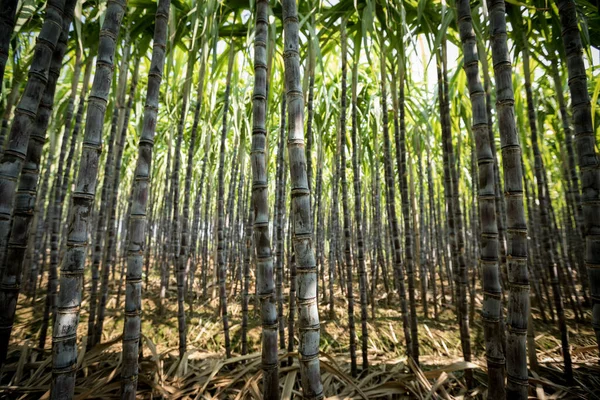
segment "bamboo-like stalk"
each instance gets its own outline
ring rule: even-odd
[[[458,261],[456,257],[457,253],[455,250],[456,246],[455,221],[453,204],[454,200],[452,193],[452,177],[449,168],[449,163],[447,148],[444,141],[442,148],[443,170],[443,184],[445,205],[447,230],[447,243],[450,248],[451,257],[447,258],[447,248],[444,246],[444,254],[448,261],[452,261],[452,268],[456,268]],[[441,126],[442,134],[447,136],[447,123],[449,120],[444,115],[449,112],[447,109],[447,103],[444,90],[442,66],[443,62],[442,59],[441,50],[436,53],[436,67],[438,82],[438,97],[440,114],[442,115],[441,120]],[[452,284],[451,274],[448,272],[448,281],[452,295],[452,303],[456,305],[454,290]],[[450,271],[449,262],[445,262],[447,270]],[[442,213],[439,211],[440,221],[442,218]]]
[[[521,163],[521,149],[515,124],[514,107],[514,94],[512,84],[512,68],[507,44],[505,0],[488,0],[489,17],[492,53],[496,84],[496,106],[501,140],[504,186],[507,215],[507,263],[509,294],[508,305],[508,329],[506,350],[507,388],[507,397],[523,399],[527,399],[528,385],[527,359],[526,344],[527,320],[529,313],[529,277],[527,267],[527,230],[523,202],[523,173]]]
[[[153,42],[153,51],[149,73],[145,108],[141,135],[138,147],[138,155],[133,183],[131,208],[129,212],[129,226],[127,230],[127,256],[126,297],[124,313],[125,319],[123,330],[123,349],[122,353],[123,363],[121,371],[121,399],[135,399],[138,379],[138,355],[140,340],[142,296],[142,271],[147,222],[146,218],[153,148],[156,124],[158,114],[160,87],[162,79],[166,49],[170,0],[159,0],[155,18],[155,26]]]
[[[65,0],[53,0],[46,3],[46,16],[36,43],[26,86],[16,108],[9,135],[0,163],[0,276],[5,268],[5,257],[13,219],[13,210],[18,181],[26,158],[30,135],[49,77],[49,71],[55,49],[63,28],[63,19],[68,11]],[[10,328],[3,323],[2,331]],[[0,355],[0,364],[5,356]]]
[[[356,345],[356,338],[354,314],[353,275],[352,240],[350,222],[350,210],[348,198],[348,184],[346,174],[346,133],[347,73],[347,53],[346,20],[342,21],[341,36],[341,45],[342,49],[341,56],[342,63],[341,94],[341,101],[339,141],[340,162],[341,166],[340,170],[342,201],[343,214],[344,246],[344,258],[346,270],[346,292],[348,312],[349,348],[351,363],[351,375],[356,378],[357,372]]]
[[[183,196],[184,198],[183,213],[180,220],[179,201],[180,195],[179,183],[181,159],[181,148],[183,141],[183,134],[188,105],[189,97],[197,51],[197,42],[193,40],[194,46],[188,57],[188,61],[183,86],[181,111],[177,126],[177,134],[172,182],[173,190],[173,213],[171,239],[171,251],[173,255],[173,265],[176,272],[178,310],[177,314],[179,341],[179,356],[181,360],[187,350],[187,339],[186,334],[187,330],[184,304],[185,298],[185,285],[186,277],[185,270],[187,262],[187,251],[189,236],[188,228],[189,210],[189,196],[191,184],[191,168],[196,139],[197,130],[193,130],[188,148],[188,164],[187,162]]]
[[[567,194],[572,206],[576,230],[569,237],[573,242],[573,246],[575,250],[578,273],[582,287],[583,296],[586,304],[589,304],[588,294],[590,293],[590,286],[584,259],[584,246],[585,242],[583,230],[584,225],[581,206],[581,197],[579,177],[577,170],[575,154],[573,147],[572,132],[561,80],[558,67],[558,62],[552,62],[552,75],[560,112],[566,151],[567,149],[567,182],[569,189]]]
[[[470,246],[470,250],[469,254],[472,261],[469,264],[472,269],[469,273],[469,321],[474,321],[475,317],[476,298],[477,290],[476,285],[477,279],[481,280],[482,276],[480,272],[479,264],[480,254],[480,231],[478,221],[480,208],[478,205],[478,195],[479,185],[475,177],[478,175],[478,169],[475,151],[473,151],[473,147],[476,146],[474,138],[471,138],[471,154],[470,158],[471,162],[471,197],[470,202],[472,205],[469,214],[469,226],[465,222],[465,227],[470,226],[470,237],[467,242]],[[463,204],[469,204],[465,198]]]
[[[275,217],[276,239],[276,262],[275,266],[276,274],[276,292],[278,315],[279,349],[285,349],[285,323],[283,301],[283,275],[284,253],[284,235],[285,199],[286,195],[285,186],[287,176],[284,172],[285,164],[284,157],[284,153],[286,118],[286,100],[284,95],[281,101],[281,117],[279,133],[278,151],[277,155],[276,200],[275,208],[276,210]]]
[[[53,50],[49,67],[47,80],[37,110],[37,114],[29,130],[26,156],[21,165],[21,173],[14,199],[14,208],[12,212],[12,224],[5,254],[0,254],[1,265],[0,274],[0,366],[4,363],[15,317],[18,296],[20,291],[23,267],[31,223],[34,215],[40,170],[40,164],[48,126],[52,115],[56,87],[67,46],[69,28],[75,4],[75,0],[69,0],[65,3],[61,23],[60,36]],[[15,149],[10,141],[2,160],[10,156]],[[53,149],[51,149],[47,157],[52,157]],[[13,138],[11,129],[11,140]],[[6,175],[1,176],[5,179]]]
[[[358,59],[359,57],[358,46],[355,46],[355,51],[352,72],[351,103],[351,116],[352,126],[351,130],[352,152],[353,187],[354,191],[354,211],[356,222],[357,259],[359,279],[360,302],[361,312],[361,335],[362,367],[363,371],[368,371],[368,348],[367,309],[367,283],[364,247],[363,216],[361,206],[361,175],[359,159],[359,149],[357,136],[358,128],[358,120],[357,116],[358,112],[357,98],[358,82]]]
[[[597,198],[600,191],[600,165],[595,148],[596,142],[591,117],[591,107],[587,84],[586,70],[583,58],[583,49],[578,24],[576,5],[573,0],[557,0],[562,29],[562,39],[566,52],[568,73],[569,77],[568,84],[572,98],[571,104],[575,134],[575,144],[581,176],[581,202],[583,221],[583,232],[585,239],[585,263],[588,275],[592,305],[592,322],[600,352],[600,235],[600,203]]]
[[[306,117],[307,121],[306,126],[306,137],[307,179],[309,190],[313,193],[312,179],[313,173],[312,158],[313,136],[314,104],[314,95],[316,60],[315,38],[312,30],[311,33],[308,45],[307,73],[308,75],[308,88]],[[315,17],[316,12],[311,12],[311,16],[310,23],[313,28],[316,24]],[[311,211],[313,214],[310,221],[314,223],[314,208],[311,201]],[[308,2],[312,9],[314,5],[312,1]]]
[[[319,351],[320,326],[316,295],[317,283],[316,265],[312,240],[312,228],[310,194],[306,172],[306,157],[304,149],[304,101],[300,82],[299,25],[296,0],[284,0],[282,5],[284,32],[284,57],[286,92],[288,108],[288,137],[287,142],[289,161],[291,198],[292,242],[297,264],[297,276],[299,316],[298,326],[300,343],[299,347],[301,379],[304,397],[308,399],[321,399],[323,395],[320,370]]]
[[[406,352],[409,357],[413,357],[413,346],[412,341],[418,338],[411,338],[411,325],[409,321],[409,314],[406,299],[406,292],[404,280],[404,270],[402,261],[399,226],[396,212],[394,176],[392,170],[391,147],[389,135],[389,126],[388,113],[386,55],[384,39],[382,37],[380,41],[381,51],[380,59],[381,67],[381,100],[384,150],[383,154],[384,162],[384,169],[386,188],[386,196],[387,210],[392,247],[394,276],[399,294],[404,335],[406,344]]]
[[[172,192],[172,187],[170,178],[172,165],[171,160],[171,135],[169,135],[166,166],[165,169],[164,186],[165,194],[163,198],[162,215],[162,220],[160,226],[161,231],[160,233],[162,246],[162,250],[160,260],[160,280],[159,307],[159,314],[163,314],[169,281],[169,269],[167,263],[167,256],[169,249],[169,237],[171,230],[167,228],[171,214]]]
[[[419,269],[421,292],[421,300],[423,308],[423,314],[425,318],[429,318],[428,286],[429,282],[428,277],[428,273],[430,270],[426,259],[428,236],[425,229],[425,218],[424,179],[419,179],[418,186],[419,184],[418,212],[417,214],[416,195],[414,193],[416,189],[414,182],[414,175],[411,168],[410,173],[413,203],[413,228],[418,236],[414,240]],[[416,148],[417,155],[417,175],[423,178],[422,163],[422,152],[420,139]],[[415,222],[418,215],[418,228]],[[434,307],[437,307],[434,296]]]
[[[256,262],[257,280],[257,292],[260,302],[262,329],[262,349],[263,393],[265,399],[279,399],[277,337],[278,333],[277,308],[275,293],[275,283],[269,229],[268,185],[266,144],[267,132],[266,128],[267,98],[267,52],[268,20],[269,0],[258,0],[256,4],[255,36],[254,45],[254,76],[252,142],[251,149],[252,179],[253,228],[254,245],[254,258]]]
[[[434,314],[434,319],[437,321],[439,317],[439,311],[437,299],[437,290],[436,265],[439,265],[440,277],[440,289],[443,301],[444,288],[443,281],[443,277],[441,273],[441,269],[442,261],[440,255],[439,247],[436,242],[437,231],[438,227],[436,221],[434,201],[434,186],[435,184],[433,180],[430,156],[430,149],[427,149],[426,170],[428,194],[428,204],[429,208],[428,213],[428,222],[427,226],[428,236],[428,245],[429,255],[428,262],[430,263],[431,273],[430,281],[432,287]]]
[[[485,99],[486,95],[479,76],[479,59],[476,44],[476,37],[473,29],[470,5],[468,0],[457,1],[458,21],[467,82],[473,114],[472,129],[475,145],[474,151],[477,161],[478,187],[477,196],[480,226],[481,226],[479,239],[481,244],[479,264],[482,271],[482,283],[484,297],[482,311],[488,371],[488,399],[505,399],[505,359],[500,332],[503,327],[500,323],[502,302],[502,291],[500,282],[498,229],[496,219],[496,207],[494,158],[488,130],[488,119]]]
[[[150,200],[150,215],[149,213],[146,235],[146,242],[144,264],[144,290],[148,290],[150,269],[152,254],[152,250],[157,251],[159,246],[156,246],[156,223],[157,219],[156,215],[158,207],[157,206],[158,190],[150,188],[150,192],[149,196]],[[127,243],[124,244],[124,252],[127,253]],[[153,237],[155,241],[153,246]]]
[[[329,232],[329,243],[328,266],[328,280],[329,302],[329,318],[334,320],[335,316],[334,301],[335,299],[333,295],[334,291],[335,266],[336,262],[335,257],[335,236],[334,225],[335,227],[334,219],[336,218],[335,214],[337,210],[336,203],[332,202],[328,226]],[[337,181],[334,176],[334,181],[331,186],[332,188],[332,199],[336,199],[337,195]]]
[[[231,277],[233,276],[236,266],[232,258],[233,254],[232,250],[233,246],[233,238],[235,222],[235,214],[234,210],[235,196],[235,190],[238,180],[239,164],[239,154],[238,152],[241,147],[240,142],[241,137],[237,136],[234,130],[233,139],[233,154],[230,156],[228,165],[230,165],[229,179],[226,198],[225,196],[225,205],[224,244],[225,265],[227,265],[227,274],[232,282],[231,289],[232,291],[234,286]]]
[[[192,266],[188,283],[188,290],[193,290],[193,287],[198,259],[197,249],[198,241],[198,235],[200,220],[200,209],[203,191],[205,184],[205,179],[207,168],[208,157],[210,142],[210,135],[207,135],[204,152],[200,177],[198,184],[198,192],[194,201],[193,207],[194,211],[191,233],[189,254],[191,259]],[[197,94],[196,105],[194,111],[194,118],[192,126],[192,134],[195,135],[199,125],[200,117],[200,113],[204,91],[204,85],[206,66],[206,59],[205,55],[208,51],[208,40],[203,40],[201,61],[199,79]],[[193,168],[193,162],[188,161],[188,168]]]
[[[127,227],[129,219],[128,214],[129,216],[132,207],[131,194],[126,204],[122,201],[116,219],[118,225],[116,229],[120,229],[123,233],[120,239],[120,244],[114,243],[110,261],[116,267],[120,266],[119,271],[119,279],[116,283],[117,289],[117,293],[115,303],[115,308],[117,309],[121,307],[121,300],[123,293],[123,289],[126,283],[126,275],[127,253],[125,240],[127,235]],[[144,351],[140,346],[140,354]],[[144,356],[141,354],[140,358]],[[151,194],[150,190],[149,197]]]
[[[210,195],[211,191],[211,186],[210,181],[208,181],[204,204],[204,224],[203,231],[204,233],[202,249],[202,269],[201,274],[202,296],[204,300],[207,296],[207,274],[209,265],[208,246],[209,238],[208,240],[209,232],[209,214],[211,206],[211,199]]]
[[[292,244],[292,228],[294,221],[293,219],[292,204],[290,206],[288,224],[288,268],[289,290],[289,303],[288,310],[289,310],[287,322],[288,332],[288,340],[287,347],[288,355],[287,366],[293,366],[293,359],[291,355],[295,347],[295,336],[294,331],[297,300],[297,272],[296,257],[293,245]]]
[[[321,283],[318,289],[320,290],[323,303],[328,303],[328,291],[325,285],[325,241],[324,234],[325,230],[324,215],[324,209],[322,196],[323,184],[323,168],[318,168],[316,176],[315,193],[316,196],[315,205],[317,209],[315,217],[316,221],[316,231],[317,247],[316,252],[317,268]],[[323,146],[322,141],[319,141],[317,160],[317,165],[323,165]]]
[[[229,263],[234,266],[231,270],[231,279],[233,283],[233,297],[237,295],[238,284],[242,283],[242,264],[239,259],[241,242],[240,237],[243,230],[244,223],[241,221],[244,219],[243,212],[240,208],[244,202],[243,197],[242,189],[245,179],[243,165],[244,167],[244,158],[245,136],[241,135],[240,140],[238,162],[239,176],[231,182],[235,184],[232,191],[231,216],[232,226],[229,241],[230,245],[229,258]],[[237,186],[237,204],[235,201],[235,190]],[[242,232],[239,231],[242,227]]]
[[[248,353],[248,342],[247,338],[248,328],[248,316],[249,296],[250,274],[250,270],[252,255],[253,239],[252,235],[253,227],[253,214],[251,205],[251,202],[245,201],[244,203],[247,210],[246,215],[246,223],[244,236],[245,238],[245,244],[243,266],[243,277],[242,300],[242,320],[241,324],[242,328],[241,339],[241,354],[244,355]]]
[[[220,308],[223,324],[226,352],[227,358],[231,357],[231,347],[229,333],[229,324],[227,310],[227,302],[226,281],[227,271],[225,241],[225,216],[224,179],[225,157],[227,129],[227,119],[228,115],[231,79],[234,58],[234,43],[230,42],[230,49],[223,106],[222,128],[220,142],[220,151],[218,173],[218,220],[217,224],[218,246],[217,252],[218,262],[218,273],[220,304]]]
[[[405,86],[406,72],[403,67],[399,66],[399,70],[396,76],[392,70],[392,98],[394,114],[394,135],[396,147],[396,155],[399,174],[401,200],[401,204],[404,226],[404,261],[408,284],[408,292],[410,312],[409,316],[411,335],[411,356],[416,363],[419,364],[419,348],[418,325],[416,306],[413,249],[413,237],[410,220],[412,213],[416,210],[411,210],[411,198],[408,185],[408,175],[406,141],[405,112]],[[396,85],[399,85],[399,96],[396,90]],[[400,81],[396,82],[396,78]]]
[[[501,287],[503,290],[507,282],[506,261],[506,231],[505,227],[506,221],[506,205],[503,195],[502,186],[494,132],[494,127],[492,115],[492,102],[491,98],[492,88],[487,57],[487,52],[483,50],[483,45],[478,41],[478,50],[480,54],[486,54],[486,56],[480,59],[482,69],[484,86],[488,129],[488,133],[494,166],[496,218],[498,233],[500,260],[500,281]],[[505,344],[505,334],[502,332],[503,342]],[[504,301],[504,289],[502,293]]]
[[[391,294],[388,279],[387,269],[383,252],[383,244],[381,230],[381,193],[380,170],[379,141],[375,139],[374,148],[374,164],[372,168],[373,200],[373,215],[372,222],[374,235],[373,244],[375,253],[373,257],[374,268],[371,292],[372,302],[372,319],[376,318],[375,310],[377,285],[377,277],[378,267],[380,267],[382,279],[386,294],[385,301],[387,305]]]
[[[53,333],[53,382],[51,392],[51,399],[72,397],[74,391],[77,356],[77,330],[84,269],[88,244],[87,239],[96,188],[99,160],[101,149],[103,125],[112,79],[113,61],[122,20],[126,9],[125,0],[114,0],[107,4],[106,14],[100,34],[99,50],[94,81],[89,98],[82,153],[77,182],[73,193],[69,216],[67,248],[61,267],[60,288],[56,320]]]
[[[344,285],[343,276],[339,273],[340,261],[337,256],[339,236],[338,238],[339,220],[339,161],[340,147],[339,143],[340,135],[336,136],[337,141],[334,155],[333,153],[332,167],[333,171],[332,182],[330,182],[332,193],[330,206],[331,210],[329,229],[329,290],[330,294],[329,305],[329,319],[335,319],[335,299],[332,295],[334,282],[337,270],[337,274],[342,293],[344,293]]]

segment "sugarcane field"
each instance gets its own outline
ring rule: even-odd
[[[600,65],[600,2],[589,0],[0,0],[0,400],[156,399],[175,400],[438,400],[600,399]]]

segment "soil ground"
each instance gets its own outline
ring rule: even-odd
[[[445,298],[438,296],[439,316],[434,320],[432,300],[429,292],[429,317],[424,319],[420,300],[418,309],[420,357],[418,366],[406,357],[401,315],[396,296],[388,301],[382,290],[376,298],[376,319],[372,318],[370,305],[368,325],[368,371],[362,371],[360,309],[357,289],[355,302],[357,342],[358,376],[353,378],[350,374],[349,337],[346,297],[335,285],[335,318],[329,318],[328,304],[320,301],[321,329],[321,369],[326,399],[393,399],[420,398],[424,399],[487,398],[483,334],[481,319],[476,311],[470,324],[473,358],[471,362],[465,362],[462,356],[458,325],[448,291]],[[241,293],[231,294],[228,301],[233,358],[226,361],[221,319],[218,314],[218,300],[202,301],[195,292],[192,304],[186,304],[188,350],[181,361],[178,355],[178,340],[176,287],[173,282],[168,291],[165,311],[159,315],[159,277],[151,275],[149,288],[144,289],[143,314],[143,347],[137,398],[146,399],[261,399],[260,342],[260,317],[255,310],[255,297],[250,295],[248,345],[251,353],[240,357],[241,307]],[[539,371],[530,373],[530,398],[548,399],[567,398],[600,399],[600,364],[588,309],[585,323],[577,323],[571,310],[566,309],[576,385],[568,387],[564,381],[559,331],[556,324],[541,322],[539,310],[533,304],[532,312],[536,333],[535,339]],[[30,298],[21,295],[7,363],[0,377],[0,399],[48,399],[51,380],[51,337],[47,341],[44,352],[36,348],[42,316],[45,293],[39,292],[34,307]],[[120,385],[121,337],[123,325],[122,304],[117,307],[114,290],[109,300],[102,343],[85,353],[89,295],[84,298],[78,331],[80,339],[76,399],[104,399],[119,398]],[[301,398],[297,353],[291,353],[292,365],[287,364],[288,352],[281,351],[280,385],[283,399]],[[464,370],[472,368],[475,380],[471,388],[465,387]],[[479,290],[474,305],[476,310],[481,309],[481,295]],[[216,287],[209,283],[208,294],[214,294]]]

